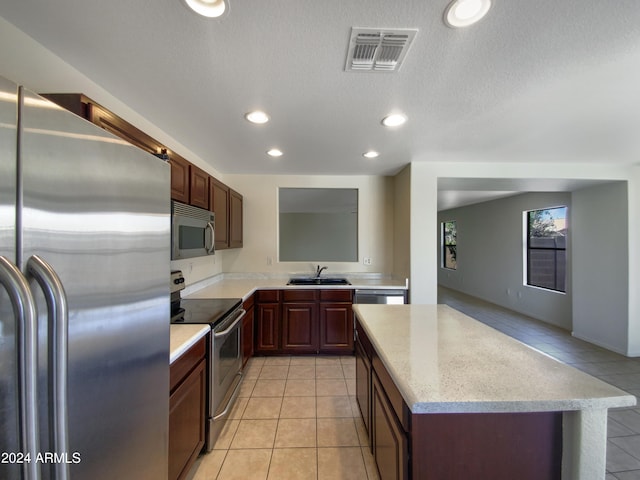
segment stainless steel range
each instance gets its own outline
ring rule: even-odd
[[[171,323],[200,324],[209,324],[212,330],[209,355],[207,417],[207,439],[205,445],[206,451],[211,451],[226,421],[239,392],[242,380],[242,351],[241,324],[246,312],[242,307],[242,298],[201,299],[181,299],[181,292],[184,288],[184,278],[181,271],[172,271],[171,276]]]

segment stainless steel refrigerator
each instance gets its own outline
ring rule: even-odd
[[[83,480],[166,479],[168,470],[169,353],[170,168],[165,162],[132,146],[0,76],[0,457],[1,480],[42,478]]]

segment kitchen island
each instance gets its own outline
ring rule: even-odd
[[[382,479],[390,478],[439,479],[488,478],[603,480],[605,474],[607,409],[635,405],[635,397],[550,357],[447,306],[441,305],[353,305],[356,316],[357,397]]]

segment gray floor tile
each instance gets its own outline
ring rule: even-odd
[[[610,442],[614,444],[635,458],[640,460],[640,435],[636,435],[632,436],[628,436],[611,438]]]
[[[611,476],[612,479],[623,480],[640,480],[640,470],[632,470],[634,471],[620,472],[616,473],[615,476]],[[606,476],[606,480],[609,480],[610,476]]]
[[[607,460],[606,467],[607,471],[613,473],[631,470],[640,469],[640,460],[639,460],[628,453],[621,448],[609,441],[607,447]]]

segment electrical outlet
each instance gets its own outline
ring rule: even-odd
[[[270,266],[272,265],[272,257],[268,256],[266,260],[267,265]]]
[[[371,265],[372,263],[372,261],[370,257],[364,257],[363,262],[364,265]]]

